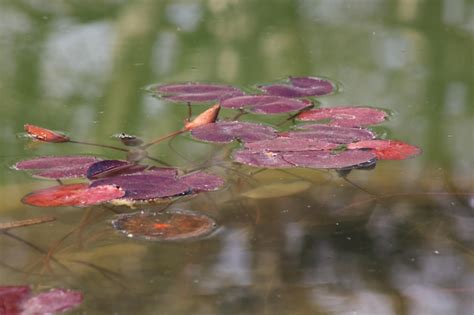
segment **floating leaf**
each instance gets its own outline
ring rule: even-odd
[[[22,200],[23,203],[34,206],[43,207],[74,206],[81,207],[99,204],[105,202],[124,196],[125,191],[113,185],[103,185],[94,187],[90,187],[86,184],[80,183],[78,184],[72,184],[55,186],[50,188],[35,191],[25,196]]]
[[[323,108],[315,109],[303,112],[298,115],[297,119],[305,121],[315,121],[319,120],[330,119],[329,126],[353,127],[357,127],[376,124],[384,121],[387,116],[386,112],[378,109],[366,107],[335,107],[333,108]]]
[[[196,128],[191,131],[191,135],[195,138],[203,141],[223,143],[229,143],[234,140],[237,139],[247,142],[249,142],[275,138],[277,135],[275,129],[265,125],[247,122],[240,122],[236,121],[228,122],[217,122]]]
[[[29,124],[25,124],[23,129],[27,132],[28,136],[34,139],[39,141],[56,143],[67,142],[71,139],[64,135],[54,131],[37,126]]]
[[[145,165],[140,165],[120,160],[103,160],[93,163],[87,170],[87,178],[91,179],[95,179],[114,176],[121,174],[134,173],[142,171],[148,167]]]
[[[362,141],[354,143],[348,144],[347,149],[370,149],[377,157],[377,159],[384,160],[402,160],[421,154],[421,149],[415,146],[405,143],[401,141],[393,140],[370,140],[366,141]]]
[[[179,241],[199,238],[210,234],[217,226],[214,220],[208,216],[200,213],[183,210],[170,210],[165,212],[151,213],[139,212],[121,215],[112,222],[114,228],[125,234],[129,237],[131,237],[153,241]]]
[[[69,290],[61,289],[53,289],[47,292],[44,292],[32,297],[26,301],[22,305],[23,311],[21,314],[25,315],[46,314],[51,314],[59,312],[63,312],[74,308],[82,303],[83,298],[82,294],[78,291]]]
[[[320,96],[325,95],[331,93],[334,89],[334,85],[329,81],[325,79],[314,77],[289,77],[289,84],[273,84],[260,86],[258,87],[267,94],[272,95],[286,97],[301,97]]]
[[[274,183],[266,185],[260,186],[256,188],[249,190],[241,194],[242,196],[253,199],[258,199],[279,198],[288,196],[300,193],[310,188],[312,183],[305,181],[295,181],[293,182],[288,182]]]
[[[14,315],[21,314],[22,309],[21,304],[24,301],[29,297],[31,290],[29,286],[0,286],[0,314],[10,315]]]
[[[375,162],[375,154],[369,151],[353,150],[349,150],[338,153],[334,153],[325,151],[312,151],[290,152],[286,152],[282,154],[283,159],[294,166],[303,167],[322,169],[335,169],[351,167],[356,167],[361,164],[369,163],[373,161]]]
[[[278,137],[273,139],[267,140],[263,140],[244,144],[246,148],[253,151],[271,151],[275,152],[280,151],[297,151],[320,150],[329,150],[334,149],[338,147],[338,145],[334,143],[326,142],[325,140],[304,138],[292,137]]]
[[[185,123],[185,129],[187,130],[191,130],[198,127],[211,123],[215,122],[219,113],[220,109],[220,105],[221,104],[217,103],[199,115],[193,120],[189,122]]]
[[[242,149],[234,151],[232,157],[234,161],[244,164],[256,167],[275,168],[284,168],[293,167],[293,165],[289,163],[282,158],[282,154],[278,152],[254,151]]]
[[[18,162],[14,167],[19,170],[30,170],[34,172],[36,177],[40,177],[52,179],[62,179],[80,177],[85,177],[87,173],[87,170],[91,165],[99,160],[98,158],[91,156],[61,156],[59,157],[42,157]]]
[[[247,95],[245,96],[239,96],[226,99],[221,102],[222,107],[238,109],[246,108],[255,113],[260,114],[277,114],[300,110],[313,105],[309,100],[298,100],[285,97],[268,95]]]
[[[200,102],[219,101],[231,97],[239,95],[243,95],[243,92],[236,88],[231,86],[218,84],[209,84],[188,82],[190,83],[170,84],[153,86],[150,89],[161,97],[170,101],[198,103]]]
[[[279,134],[283,136],[308,138],[315,139],[319,139],[334,143],[345,144],[365,140],[369,140],[374,139],[375,136],[373,132],[367,129],[357,128],[349,128],[345,127],[329,126],[321,124],[306,124],[297,126],[298,129],[302,129],[304,131],[293,131],[281,133]]]

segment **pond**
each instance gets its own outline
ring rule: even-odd
[[[51,292],[72,292],[70,314],[192,314],[471,315],[474,308],[474,140],[474,75],[472,64],[474,45],[474,4],[467,0],[318,0],[99,1],[69,1],[65,2],[6,0],[0,1],[0,206],[0,315],[15,303],[5,293],[6,286],[29,286],[32,297]],[[304,108],[285,113],[240,112],[222,100],[217,124],[236,119],[247,124],[239,127],[249,138],[264,133],[249,126],[274,127],[285,140],[270,145],[283,146],[291,153],[274,153],[265,142],[264,156],[276,156],[297,167],[268,167],[249,162],[247,153],[262,145],[234,135],[238,140],[227,144],[206,142],[223,131],[208,130],[203,141],[185,119],[199,115],[216,102],[186,106],[186,101],[175,102],[155,90],[172,83],[200,82],[224,85],[246,94],[258,93],[258,86],[303,90],[290,78],[316,77],[330,83],[331,91],[308,97],[313,109]],[[315,154],[303,153],[306,163],[297,152],[301,143],[314,149],[322,143],[287,137],[309,122],[303,120],[318,108],[369,107],[383,117],[380,121],[337,128],[367,127],[376,139],[398,140],[421,149],[407,159],[385,160],[379,155],[349,165],[370,164],[362,169],[317,165]],[[96,188],[107,183],[110,195],[103,200],[80,199],[81,207],[63,200],[53,208],[30,193],[60,184],[13,168],[18,162],[48,156],[72,156],[92,156],[94,160],[114,160],[88,173]],[[160,178],[166,191],[155,202],[130,202],[122,196],[136,190],[157,195],[151,178],[135,174],[121,161],[127,158],[152,166],[180,168],[177,175]],[[25,137],[24,125],[45,127],[73,140],[50,143]],[[377,154],[366,146],[325,142],[331,158],[346,153]],[[117,165],[143,186],[130,188],[129,182],[110,182],[110,167],[115,173]],[[136,235],[147,222],[153,222],[150,232],[183,223],[179,231],[160,232],[151,237]],[[86,180],[78,178],[59,181],[81,189]],[[339,123],[355,112],[339,113]],[[292,106],[300,106],[301,98],[293,98]],[[318,122],[333,125],[333,117]],[[126,221],[138,212],[137,222]],[[154,141],[174,132],[171,138]],[[74,162],[61,160],[68,168]],[[95,146],[72,142],[101,144]]]

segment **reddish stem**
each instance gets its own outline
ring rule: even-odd
[[[181,129],[176,131],[161,137],[150,142],[141,146],[142,149],[146,149],[151,146],[158,143],[170,138],[171,138],[187,131],[186,129]]]

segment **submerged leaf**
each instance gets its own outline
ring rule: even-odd
[[[402,160],[421,154],[421,149],[415,146],[396,140],[369,140],[367,141],[362,141],[354,143],[348,144],[347,149],[371,149],[372,153],[373,151],[379,160]]]
[[[252,199],[260,199],[277,198],[284,197],[300,193],[310,188],[312,184],[311,182],[303,181],[297,181],[293,182],[288,182],[274,183],[266,185],[260,186],[256,188],[249,190],[241,194],[243,196]]]
[[[34,139],[39,141],[56,143],[67,142],[71,139],[64,135],[54,131],[37,126],[29,124],[25,124],[23,129],[27,132],[28,136]]]
[[[260,114],[277,114],[300,110],[313,105],[309,100],[298,100],[285,97],[269,95],[247,95],[245,96],[239,96],[227,99],[221,102],[222,107],[238,109],[246,108],[255,113]]]
[[[35,176],[52,179],[61,179],[81,177],[85,177],[87,173],[87,169],[95,162],[99,161],[99,159],[93,156],[61,156],[55,157],[49,156],[51,157],[41,157],[33,159],[21,161],[15,164],[14,168],[18,170],[29,170],[33,171]]]
[[[61,185],[35,191],[25,196],[22,200],[23,203],[34,206],[43,207],[75,206],[80,207],[94,205],[109,201],[124,196],[125,191],[113,185],[104,185],[93,187],[89,187],[87,184],[82,183],[78,184]]]
[[[380,123],[380,122],[384,121],[387,116],[386,112],[378,109],[367,107],[335,107],[331,108],[320,108],[307,111],[300,113],[297,117],[297,119],[305,121],[315,121],[319,120],[330,119],[329,126],[352,127],[358,127]]]
[[[276,130],[271,127],[265,125],[247,122],[241,122],[235,121],[227,122],[223,121],[205,125],[194,129],[191,131],[191,135],[195,138],[203,141],[223,143],[229,143],[234,140],[237,139],[241,140],[245,142],[249,142],[267,139],[271,139],[277,137]]]
[[[208,216],[201,213],[183,210],[169,210],[164,212],[152,213],[139,212],[128,214],[119,215],[112,223],[114,228],[130,237],[154,241],[179,241],[199,238],[210,234],[217,226],[214,220]]]
[[[82,303],[83,298],[82,294],[78,291],[69,290],[63,289],[53,289],[47,292],[44,292],[32,297],[26,301],[22,305],[23,310],[22,315],[48,314],[52,314],[58,312],[63,312],[72,309]]]

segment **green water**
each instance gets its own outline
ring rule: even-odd
[[[46,215],[55,215],[56,222],[8,231],[24,241],[0,233],[0,285],[29,284],[39,291],[58,286],[82,291],[86,299],[73,314],[265,314],[424,315],[472,315],[474,288],[474,140],[474,3],[469,0],[352,0],[306,0],[108,1],[46,1],[0,0],[0,223]],[[123,158],[119,152],[70,144],[33,145],[18,136],[25,122],[67,132],[75,138],[115,145],[112,135],[123,131],[149,140],[181,128],[188,111],[184,105],[164,103],[147,95],[142,89],[151,83],[189,81],[221,82],[243,87],[277,80],[290,75],[316,75],[331,78],[342,85],[341,93],[319,98],[322,105],[366,105],[392,110],[393,118],[376,129],[391,138],[405,141],[423,148],[423,155],[406,161],[381,161],[374,170],[352,172],[347,178],[372,194],[363,191],[330,172],[303,169],[262,172],[247,178],[255,169],[243,167],[233,172],[214,166],[208,170],[226,177],[229,183],[223,190],[179,201],[169,207],[205,212],[218,220],[219,230],[208,238],[194,242],[154,243],[128,238],[112,230],[110,222],[114,214],[106,208],[37,208],[21,204],[21,198],[30,191],[53,185],[9,168],[16,161],[37,155],[92,154],[112,158]],[[215,147],[197,143],[181,135],[169,145],[161,144],[150,151],[152,155],[187,170],[206,160]],[[262,185],[302,181],[312,183],[306,191],[259,200],[242,196],[246,191]],[[273,121],[255,116],[254,120]]]

